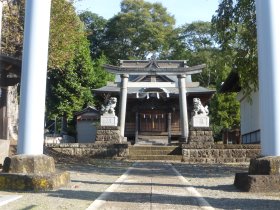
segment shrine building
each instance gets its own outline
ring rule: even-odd
[[[136,143],[139,135],[158,136],[168,137],[169,141],[173,137],[177,137],[183,142],[187,141],[189,129],[189,124],[193,107],[193,98],[200,98],[203,105],[207,104],[212,95],[215,91],[200,86],[198,82],[192,82],[191,74],[201,73],[206,64],[189,67],[186,61],[182,60],[152,60],[120,60],[120,66],[104,65],[106,71],[116,74],[115,82],[108,83],[107,85],[95,90],[95,95],[107,95],[107,97],[118,97],[119,110],[117,114],[119,118],[119,123],[121,134],[129,139],[135,139]]]

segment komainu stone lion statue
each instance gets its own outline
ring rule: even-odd
[[[199,115],[207,116],[209,113],[208,107],[206,104],[205,108],[202,104],[200,99],[198,98],[193,98],[193,102],[194,106],[193,113],[194,116]]]
[[[107,105],[103,106],[105,105],[102,105],[101,110],[102,114],[108,114],[115,115],[115,109],[117,102],[117,98],[115,97],[111,97],[108,102]]]

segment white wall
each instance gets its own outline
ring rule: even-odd
[[[244,95],[240,92],[237,97],[240,102],[240,106],[241,124],[241,135],[243,135],[260,129],[259,109],[259,93],[258,91],[251,94],[252,99],[251,104],[248,100],[246,96],[245,98]]]
[[[93,121],[82,120],[77,122],[77,137],[78,143],[94,143],[96,135],[96,126],[94,126]]]

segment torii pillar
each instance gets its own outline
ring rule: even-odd
[[[186,142],[188,137],[188,130],[189,132],[188,121],[187,105],[186,92],[186,83],[185,78],[186,80],[186,76],[184,73],[183,75],[179,75],[177,76],[178,80],[179,95],[180,113],[180,122],[181,136],[181,140],[182,142]]]
[[[280,91],[280,39],[280,15],[279,10],[280,4],[280,0],[256,0],[257,30],[258,52],[259,87],[260,98],[261,140],[261,153],[264,157],[253,159],[251,159],[248,173],[237,173],[235,179],[234,183],[236,187],[242,190],[254,192],[276,191],[280,192],[279,182],[280,178],[280,99],[279,95]]]
[[[280,29],[280,14],[279,12],[280,4],[279,0],[256,0],[257,26],[258,48],[259,83],[260,103],[261,134],[261,139],[262,155],[269,156],[280,156],[280,99],[279,95],[280,91]]]
[[[0,190],[44,190],[57,188],[66,184],[70,181],[70,176],[68,172],[55,172],[54,159],[43,154],[44,130],[45,97],[46,89],[47,64],[48,58],[48,46],[50,19],[51,0],[26,0],[25,9],[25,22],[24,33],[23,56],[21,82],[20,105],[19,128],[19,138],[17,151],[18,155],[12,156],[11,158],[7,157],[4,162],[3,171],[0,175],[2,182]],[[25,183],[20,185],[16,183]]]
[[[22,71],[21,80],[20,99],[19,122],[19,135],[18,154],[38,155],[43,153],[44,122],[46,86],[47,65],[48,59],[48,46],[49,36],[50,14],[51,0],[26,0],[24,37],[23,52]]]

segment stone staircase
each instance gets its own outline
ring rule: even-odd
[[[129,153],[128,158],[131,160],[158,160],[163,161],[167,160],[172,161],[181,161],[182,159],[182,151],[181,147],[175,146],[163,146],[149,145],[143,146],[145,145],[136,145],[129,147]]]
[[[163,145],[161,146],[166,145],[168,145],[168,136],[163,136],[157,135],[159,136],[152,135],[154,136],[144,135],[139,135],[137,140],[135,144],[136,145]]]

